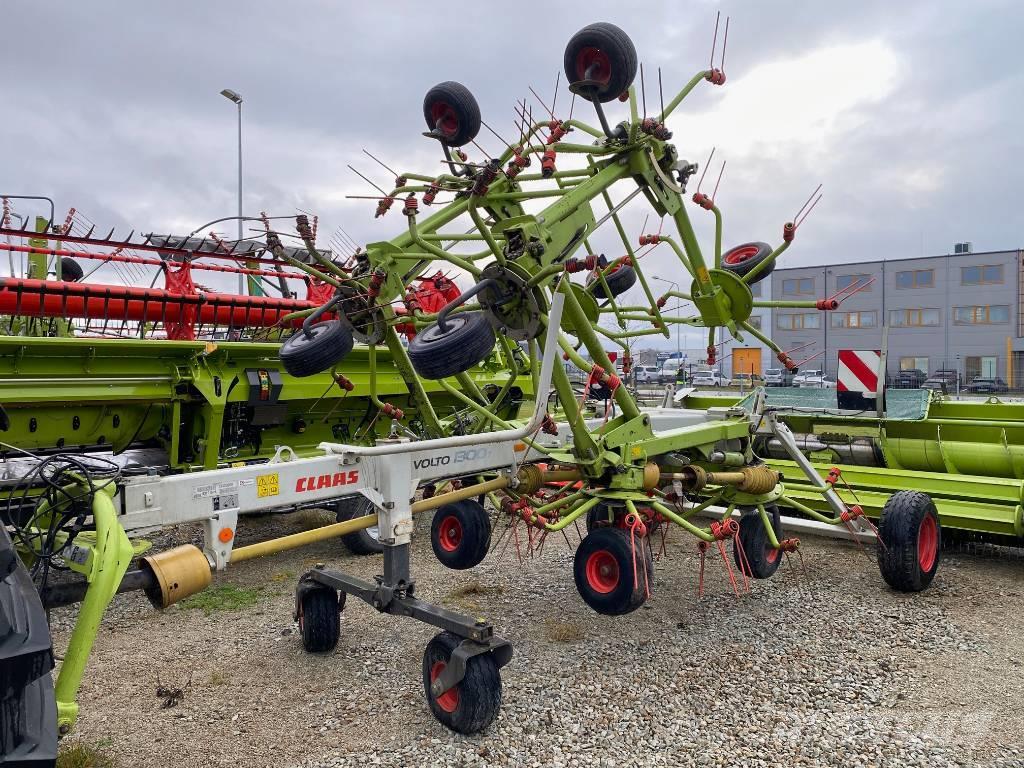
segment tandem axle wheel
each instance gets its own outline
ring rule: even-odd
[[[454,612],[414,597],[415,584],[408,576],[408,545],[384,547],[385,574],[371,583],[320,565],[301,576],[296,589],[295,617],[299,623],[304,649],[314,654],[334,650],[340,638],[340,617],[348,594],[363,600],[380,612],[412,618],[443,630],[426,645],[423,658],[424,694],[431,712],[445,726],[459,733],[470,734],[481,731],[494,721],[500,709],[502,697],[500,671],[513,657],[512,644],[495,634],[491,623]]]

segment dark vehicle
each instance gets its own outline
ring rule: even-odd
[[[927,374],[919,369],[903,369],[897,374],[892,384],[895,388],[920,388],[928,378]]]
[[[967,388],[967,392],[992,394],[995,393],[1005,393],[1009,390],[1006,384],[1001,378],[995,377],[978,377],[973,380]]]
[[[946,393],[955,391],[960,377],[958,371],[950,369],[938,369],[922,384],[923,388],[937,390]]]

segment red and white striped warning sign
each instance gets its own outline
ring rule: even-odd
[[[855,392],[874,397],[877,391],[881,364],[881,350],[838,350],[838,367],[837,388],[838,392]]]

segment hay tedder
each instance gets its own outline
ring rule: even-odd
[[[602,615],[621,615],[638,609],[651,595],[655,538],[674,525],[693,536],[701,552],[712,551],[745,580],[770,577],[800,541],[782,530],[780,503],[819,525],[878,536],[878,563],[884,580],[895,589],[918,592],[929,584],[938,568],[942,531],[928,495],[901,491],[885,501],[877,530],[832,476],[821,476],[801,452],[790,431],[760,394],[736,408],[641,408],[606,351],[647,334],[665,335],[674,322],[706,330],[711,361],[719,338],[749,334],[772,348],[787,368],[797,364],[747,320],[757,305],[749,287],[769,274],[817,200],[815,194],[783,229],[780,246],[751,242],[722,250],[722,216],[713,196],[697,191],[688,199],[715,218],[715,245],[705,257],[688,215],[685,189],[698,168],[680,157],[667,124],[683,100],[702,83],[725,84],[724,59],[699,72],[675,95],[650,113],[633,43],[619,27],[601,22],[579,30],[565,49],[564,70],[571,96],[565,118],[557,116],[558,97],[539,121],[522,101],[512,142],[487,126],[469,89],[452,81],[434,86],[424,97],[425,137],[441,150],[443,173],[401,173],[375,200],[377,216],[399,217],[402,231],[391,241],[371,242],[344,261],[318,248],[308,218],[295,221],[303,249],[287,249],[264,216],[264,245],[250,252],[219,241],[125,239],[106,258],[149,249],[167,277],[213,254],[244,262],[250,277],[301,280],[310,287],[308,298],[233,297],[198,291],[185,280],[164,289],[114,289],[32,275],[0,283],[0,310],[20,324],[45,322],[55,338],[3,340],[15,351],[3,381],[19,395],[5,400],[8,442],[31,453],[66,433],[66,405],[48,401],[45,424],[34,413],[30,377],[61,355],[84,382],[113,388],[75,429],[91,440],[66,439],[59,447],[104,446],[118,452],[147,442],[167,455],[164,471],[137,472],[68,460],[21,482],[15,541],[40,557],[106,573],[107,583],[82,605],[93,618],[74,657],[83,665],[100,616],[114,591],[128,583],[144,587],[164,606],[210,581],[210,568],[302,541],[232,548],[239,514],[322,504],[357,495],[364,506],[315,536],[351,535],[375,525],[384,571],[372,584],[325,566],[302,575],[296,591],[296,614],[307,651],[334,649],[347,594],[383,612],[415,618],[441,629],[422,657],[425,694],[434,716],[456,732],[477,732],[495,720],[501,703],[500,670],[513,652],[488,622],[419,600],[409,562],[414,513],[434,511],[430,532],[435,555],[448,568],[472,569],[504,538],[536,548],[550,535],[582,523],[587,530],[575,552],[573,577],[582,601]],[[207,545],[152,555],[131,572],[132,547],[123,529],[203,520]],[[753,452],[758,431],[767,430],[823,504],[811,505],[787,496],[784,478]],[[688,290],[655,296],[644,271],[644,255],[663,245],[690,279]],[[83,339],[114,319],[144,335],[159,326],[168,337],[125,355],[114,350],[125,340]],[[165,401],[132,407],[128,382],[117,381],[118,355],[138,369],[136,387],[159,387]],[[645,203],[662,225],[630,235],[622,212],[634,199]],[[252,341],[203,340],[200,323],[225,329],[264,328]],[[622,253],[609,259],[591,247],[604,228],[616,233]],[[73,721],[75,678],[59,697],[63,725]],[[502,144],[492,157],[475,140],[483,126]],[[26,247],[33,256],[71,257],[39,243]],[[574,388],[562,358],[584,373],[583,391]],[[693,303],[693,315],[665,309],[672,299]],[[596,127],[573,116],[586,105],[597,113]],[[825,298],[804,304],[828,312],[839,299]],[[89,237],[63,233],[58,240],[89,246]],[[586,402],[599,391],[606,405],[595,411]]]

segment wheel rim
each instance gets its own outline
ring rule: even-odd
[[[454,713],[458,706],[459,702],[459,688],[457,684],[439,696],[434,697],[436,702],[441,709],[448,713]],[[437,661],[431,667],[430,679],[432,684],[437,679],[446,667],[445,662]]]
[[[576,71],[578,80],[588,79],[603,84],[607,84],[611,77],[611,66],[608,56],[598,48],[590,46],[582,49],[576,54]],[[588,78],[587,71],[593,67]]]
[[[459,119],[457,114],[447,102],[439,101],[433,103],[430,108],[431,119],[433,123],[445,136],[450,137],[454,136],[458,132],[459,126]]]
[[[443,519],[439,529],[439,543],[442,549],[448,552],[453,552],[457,550],[461,544],[463,537],[463,528],[458,518],[453,515],[449,515]]]
[[[365,530],[368,535],[375,541],[379,541],[379,525],[374,525],[372,526],[368,526]]]
[[[591,554],[588,559],[585,568],[588,585],[592,590],[601,594],[608,594],[618,586],[620,575],[618,564],[614,556],[606,550],[601,550]]]
[[[933,567],[936,559],[938,548],[938,529],[935,519],[930,515],[926,515],[922,520],[919,528],[917,549],[919,565],[922,571],[929,572]]]
[[[744,246],[734,249],[725,255],[723,260],[726,264],[733,265],[737,265],[745,262],[756,256],[759,250],[757,246],[750,245]]]
[[[770,545],[766,544],[764,552],[764,557],[767,563],[772,564],[778,559],[779,555],[779,549],[773,548]]]

